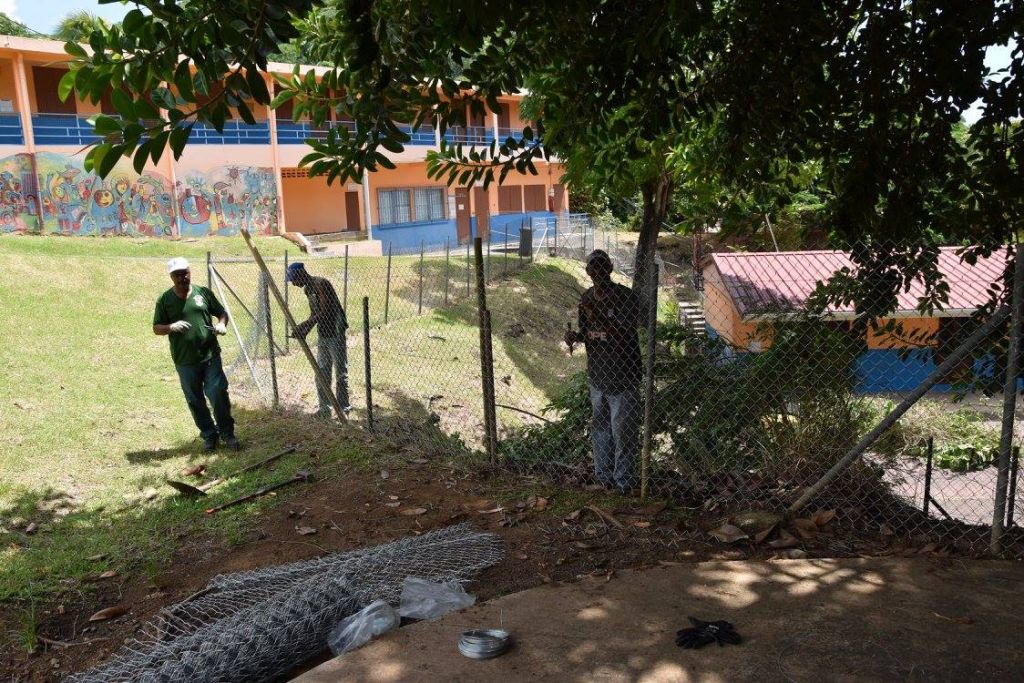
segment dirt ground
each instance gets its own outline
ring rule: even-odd
[[[1024,657],[1016,637],[1024,624],[1024,595],[1020,590],[1024,569],[1018,562],[976,562],[946,565],[923,559],[874,559],[707,562],[619,573],[610,580],[592,577],[566,586],[545,586],[494,600],[432,622],[418,622],[333,660],[297,679],[301,683],[368,683],[514,681],[657,683],[737,681],[1018,681],[1024,678]],[[740,644],[683,651],[674,644],[676,630],[689,625],[686,616],[732,622],[745,641]],[[461,656],[455,647],[460,633],[467,629],[499,627],[499,623],[515,637],[515,647],[501,658],[478,662]]]
[[[713,521],[695,517],[693,509],[578,490],[558,490],[538,480],[467,472],[409,456],[381,471],[350,466],[288,490],[242,543],[228,548],[209,539],[195,539],[176,552],[172,562],[155,575],[135,574],[74,586],[48,604],[36,606],[41,647],[27,655],[18,639],[8,638],[0,655],[0,668],[12,681],[51,681],[102,662],[161,608],[199,591],[213,575],[319,556],[332,551],[362,548],[464,521],[500,534],[506,543],[505,561],[485,572],[470,589],[482,602],[534,587],[598,577],[603,581],[623,570],[708,560],[768,559],[797,552],[816,557],[903,553],[944,555],[943,548],[889,545],[885,548],[863,540],[836,543],[838,518],[801,543],[801,549],[775,550],[746,541],[726,545],[707,535]],[[18,630],[21,613],[0,608],[0,629],[9,634]],[[117,606],[126,610],[122,617],[90,624],[88,617],[101,609]],[[299,534],[300,527],[315,529],[315,533]],[[937,621],[935,628],[949,628],[949,624]],[[406,514],[421,507],[422,514]]]

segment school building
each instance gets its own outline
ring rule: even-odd
[[[756,353],[771,347],[774,325],[801,312],[819,283],[828,281],[839,269],[853,267],[849,254],[839,251],[794,251],[790,252],[714,253],[705,260],[702,270],[704,279],[703,304],[707,334],[723,339],[736,354]],[[881,320],[879,329],[868,331],[855,367],[856,391],[863,393],[903,392],[915,389],[932,373],[950,348],[948,341],[961,325],[990,299],[989,288],[1001,278],[1008,257],[1004,248],[972,265],[961,261],[957,247],[940,248],[938,267],[949,287],[948,301],[942,309],[926,315],[916,308],[925,288],[920,281],[913,282],[909,290],[899,292],[897,309],[891,316],[900,326],[895,332],[882,329],[890,319]],[[945,383],[935,386],[938,391],[952,390],[954,380],[966,379],[968,375],[986,376],[992,372],[991,359],[969,360]],[[820,322],[847,330],[855,314],[852,306],[828,308]]]
[[[317,128],[304,120],[292,120],[290,102],[275,110],[254,105],[255,125],[229,120],[222,132],[197,123],[181,158],[175,162],[169,151],[155,164],[136,174],[129,160],[123,158],[105,180],[84,170],[85,147],[97,139],[87,119],[98,112],[115,114],[109,95],[96,105],[70,97],[61,102],[56,88],[67,68],[62,42],[0,35],[0,233],[23,232],[74,235],[141,235],[185,238],[236,234],[241,226],[262,234],[300,233],[307,236],[331,236],[366,241],[370,251],[463,243],[475,236],[517,239],[519,228],[538,216],[547,218],[569,211],[566,188],[558,181],[564,171],[558,163],[537,163],[538,176],[510,174],[502,185],[483,188],[450,187],[427,176],[425,154],[441,144],[438,128],[422,126],[402,153],[389,155],[397,168],[369,173],[358,183],[328,185],[325,177],[309,177],[298,161],[310,151],[304,140],[325,136],[329,126],[355,126],[351,121],[335,120]],[[521,135],[520,96],[500,97],[501,112],[468,118],[468,126],[445,132],[447,142],[483,145]],[[290,75],[293,65],[270,64],[270,71]]]

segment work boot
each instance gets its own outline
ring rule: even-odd
[[[203,448],[204,452],[208,453],[212,452],[217,448],[218,442],[218,437],[217,435],[204,439],[204,443]]]
[[[238,451],[242,450],[242,445],[235,435],[229,435],[224,438],[225,446],[232,450]]]

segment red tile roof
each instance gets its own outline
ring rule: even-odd
[[[794,251],[790,252],[714,253],[704,270],[715,267],[720,274],[727,293],[742,317],[800,308],[819,283],[826,281],[842,267],[853,267],[848,253],[837,251]],[[945,247],[940,249],[939,268],[949,286],[948,302],[935,315],[956,316],[968,315],[989,299],[988,287],[1000,279],[1005,266],[1006,249],[998,251],[986,259],[981,259],[973,266],[963,262],[957,252],[959,247]],[[898,296],[899,305],[897,314],[915,313],[924,289],[921,281],[915,281],[908,292],[900,292]],[[829,309],[841,317],[852,314],[852,306]],[[705,276],[706,286],[713,286]]]

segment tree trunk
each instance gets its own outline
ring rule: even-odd
[[[652,290],[651,275],[655,261],[658,234],[666,218],[673,184],[668,172],[662,171],[656,178],[642,185],[641,189],[643,214],[635,259],[635,270],[633,280],[633,288],[641,304],[642,318],[645,322],[649,308],[649,299]]]

